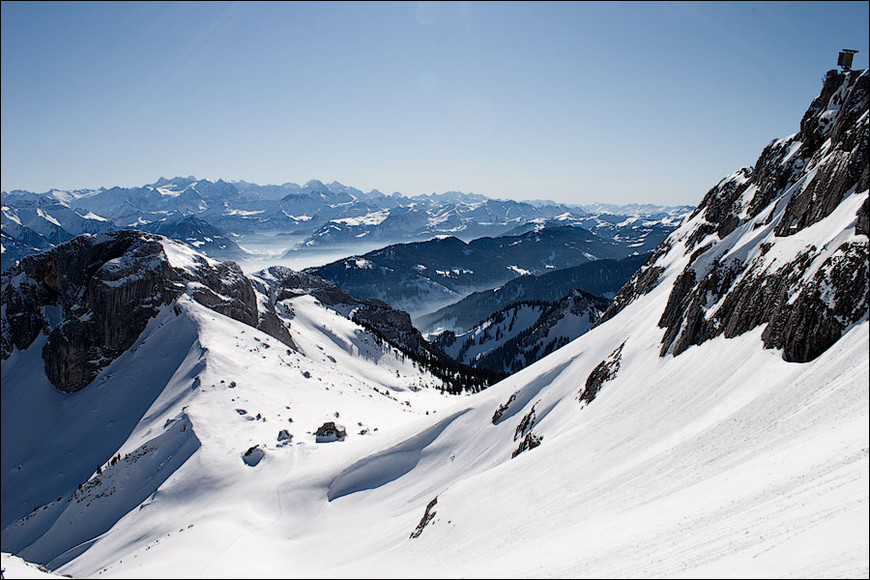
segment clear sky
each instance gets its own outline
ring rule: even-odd
[[[2,190],[137,186],[175,175],[265,183],[305,182],[311,179],[410,195],[457,190],[499,198],[550,199],[565,202],[697,204],[709,188],[733,169],[752,164],[768,141],[796,132],[803,114],[843,48],[857,49],[854,68],[868,67],[868,2],[638,2],[497,2],[487,3],[397,2],[83,3],[2,2]]]

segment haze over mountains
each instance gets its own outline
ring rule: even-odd
[[[580,291],[568,295],[596,308],[564,308],[593,327],[555,351],[490,386],[467,368],[441,363],[404,312],[308,273],[272,268],[251,274],[170,238],[143,232],[97,233],[54,245],[4,272],[2,286],[2,549],[65,574],[86,577],[318,576],[407,577],[867,576],[870,551],[870,375],[868,158],[870,87],[868,71],[830,72],[794,134],[772,141],[753,164],[720,179],[617,291],[607,307]],[[440,281],[486,273],[484,260],[470,261],[479,243],[526,275],[502,282],[489,297],[568,270],[546,273],[566,247],[620,264],[641,259],[612,235],[607,238],[589,224],[569,223],[504,234],[469,243],[457,237],[399,246],[334,264],[323,271],[387,273],[392,255],[433,270],[421,248],[436,247],[453,262]],[[505,346],[544,319],[550,307],[527,300],[470,329],[472,342],[455,341],[467,363]],[[170,199],[195,207],[233,194],[229,184],[211,184],[201,192],[162,183],[149,196],[157,208]],[[561,243],[557,235],[580,230],[609,244]],[[286,202],[300,210],[315,197],[342,194],[315,188]],[[337,238],[366,224],[338,222]],[[31,229],[11,208],[9,222]],[[596,265],[588,258],[570,269]]]

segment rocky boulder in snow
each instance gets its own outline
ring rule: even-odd
[[[317,443],[321,443],[339,441],[343,441],[347,434],[345,428],[337,425],[333,422],[325,422],[315,433],[315,439]]]
[[[265,452],[261,449],[260,449],[259,445],[255,445],[247,450],[242,456],[242,459],[245,464],[250,467],[254,467],[258,465],[262,460],[265,456]]]

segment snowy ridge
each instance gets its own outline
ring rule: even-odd
[[[805,364],[785,363],[777,351],[759,349],[759,330],[734,339],[718,337],[675,358],[658,357],[659,331],[653,324],[668,298],[666,283],[608,322],[543,360],[476,396],[442,408],[422,425],[406,422],[405,433],[373,445],[356,446],[346,454],[307,461],[297,454],[269,453],[250,478],[237,454],[261,435],[210,446],[203,434],[203,452],[194,456],[146,509],[132,513],[63,570],[76,575],[112,574],[146,576],[217,574],[262,575],[291,566],[301,574],[412,575],[422,564],[447,576],[488,573],[497,576],[536,575],[542,562],[553,576],[734,574],[803,576],[814,571],[849,576],[866,574],[868,457],[867,452],[867,323],[862,323],[816,361]],[[584,377],[623,342],[620,370],[585,408],[578,400]],[[517,430],[524,422],[542,443],[510,459],[518,445]],[[437,496],[436,515],[413,542],[408,537],[430,501]],[[321,538],[334,529],[342,529],[348,547],[338,552]],[[256,545],[258,559],[245,558]],[[352,404],[343,399],[342,417]],[[224,418],[219,432],[230,433]],[[494,413],[505,407],[495,425]]]
[[[316,454],[313,432],[329,419],[348,425],[349,441],[378,435],[378,430],[408,421],[405,417],[436,410],[448,398],[440,392],[444,384],[350,321],[305,296],[292,300],[294,337],[299,351],[292,351],[272,337],[208,309],[184,295],[152,320],[131,349],[104,369],[91,386],[66,399],[46,379],[39,356],[44,338],[24,351],[15,350],[3,366],[3,383],[20,387],[3,389],[4,461],[4,550],[13,550],[30,560],[49,563],[54,568],[76,557],[133,508],[144,509],[159,495],[158,488],[193,455],[199,463],[218,457],[218,472],[235,462],[243,468],[242,453],[256,445],[265,451],[266,465],[274,452]],[[54,487],[41,491],[17,484],[17,473],[49,473],[68,460],[71,450],[87,447],[90,459],[77,452],[66,479],[43,478]],[[14,513],[27,513],[35,497],[59,497],[10,525]],[[54,432],[54,425],[64,425],[63,444],[37,434]],[[157,360],[165,374],[142,371]],[[101,416],[113,429],[107,432],[102,421],[86,421],[87,416]],[[281,430],[287,430],[292,446],[281,445]],[[102,441],[100,447],[85,443],[97,435]],[[230,448],[238,449],[232,460],[225,455]],[[9,447],[23,438],[29,446]],[[202,484],[209,479],[201,473],[197,477]],[[208,403],[216,397],[225,403]]]

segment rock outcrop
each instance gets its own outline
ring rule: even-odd
[[[621,363],[622,350],[625,345],[624,341],[620,346],[616,349],[604,360],[599,363],[593,370],[587,378],[585,385],[578,398],[581,403],[589,404],[595,399],[603,384],[614,379],[618,373]]]
[[[320,443],[342,441],[346,438],[347,434],[345,428],[332,422],[325,422],[322,426],[317,429],[315,433],[315,442]]]
[[[742,168],[722,180],[707,193],[698,207],[618,294],[602,320],[609,319],[639,296],[653,290],[670,264],[685,263],[674,283],[658,325],[664,330],[660,355],[677,354],[720,335],[735,337],[763,325],[762,339],[765,347],[782,349],[784,360],[799,362],[813,360],[839,339],[847,329],[868,316],[868,152],[868,85],[870,77],[867,71],[829,72],[819,95],[803,117],[798,134],[769,143],[753,167]]]
[[[437,513],[433,508],[437,503],[437,495],[427,505],[423,516],[414,531],[410,535],[410,539],[418,538],[422,533],[425,528],[434,518]]]
[[[261,449],[260,449],[259,445],[255,445],[247,450],[242,456],[242,459],[245,464],[250,467],[256,467],[262,460],[265,456],[265,452]]]
[[[752,260],[741,259],[735,252],[721,253],[716,240],[709,241],[704,253],[716,256],[701,266],[696,253],[676,282],[659,323],[665,330],[661,353],[679,353],[720,334],[731,338],[766,323],[763,338],[766,347],[782,348],[785,360],[803,362],[814,359],[838,339],[849,325],[867,315],[867,240],[844,240],[829,257],[812,244],[788,261],[772,261],[765,255],[778,239],[792,236],[832,215],[847,195],[868,190],[868,74],[856,72],[841,74],[834,71],[827,76],[822,90],[801,121],[801,132],[766,147],[753,170],[740,170],[709,191],[696,212],[705,220],[686,241],[687,252],[714,233],[723,242],[739,227],[749,224],[755,229],[772,226],[773,234]],[[767,217],[763,220],[757,219],[763,211]]]
[[[42,353],[47,377],[60,390],[72,393],[88,385],[104,367],[133,345],[152,317],[186,291],[194,300],[215,311],[268,333],[289,346],[294,346],[287,329],[274,312],[260,307],[252,285],[235,263],[209,260],[192,252],[189,265],[182,267],[170,263],[164,244],[179,244],[163,237],[130,230],[123,230],[94,235],[83,235],[43,253],[25,257],[20,264],[3,275],[2,358],[8,358],[14,348],[25,349],[44,331],[48,337]]]

